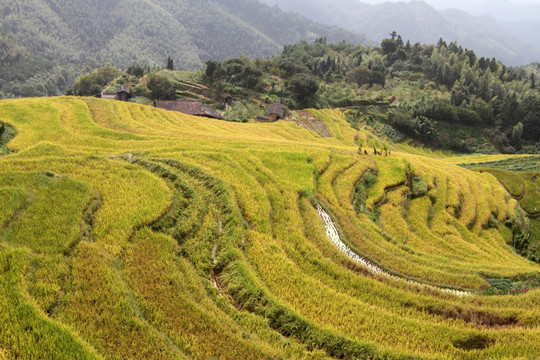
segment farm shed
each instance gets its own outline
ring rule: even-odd
[[[117,100],[124,101],[128,101],[128,99],[132,97],[132,93],[128,85],[121,85],[116,87],[116,92]]]
[[[267,116],[257,116],[256,119],[257,121],[262,122],[273,122],[277,121],[277,119],[273,117]]]
[[[115,88],[114,93],[113,92],[109,92],[105,90],[101,92],[101,98],[105,99],[114,100],[127,101],[132,97],[132,93],[128,85],[120,85]]]
[[[285,115],[285,110],[281,104],[277,103],[274,103],[269,105],[268,112],[267,110],[266,116],[272,118],[276,120],[282,119]]]
[[[223,103],[224,104],[231,105],[233,100],[233,96],[227,93],[221,93],[220,96],[221,100]]]

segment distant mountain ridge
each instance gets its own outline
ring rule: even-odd
[[[344,40],[351,43],[368,43],[365,37],[333,26],[319,24],[298,14],[288,13],[255,0],[80,0],[65,1],[61,0],[0,0],[0,13],[2,17],[0,24],[0,75],[18,69],[15,78],[21,85],[30,81],[32,86],[41,85],[54,91],[62,88],[57,85],[61,74],[66,83],[72,82],[73,69],[63,74],[66,68],[54,70],[51,77],[51,66],[68,65],[84,68],[96,68],[108,62],[123,69],[134,64],[163,65],[167,56],[172,56],[178,69],[194,70],[201,66],[205,60],[214,59],[221,60],[242,54],[251,57],[265,57],[278,54],[284,45],[302,40],[312,41],[325,35],[329,41],[338,42]],[[41,65],[25,66],[20,70],[17,64],[23,58],[37,58]],[[10,55],[14,50],[26,55],[16,58]],[[0,78],[4,84],[14,79]],[[51,95],[47,90],[44,95]],[[39,93],[45,92],[40,88]]]
[[[397,31],[405,40],[409,39],[413,42],[430,43],[436,43],[440,37],[449,42],[457,40],[460,45],[472,49],[481,56],[488,57],[495,57],[508,65],[522,65],[540,60],[540,48],[532,45],[540,43],[520,37],[520,33],[511,32],[491,18],[473,16],[464,11],[454,9],[439,11],[423,1],[416,0],[408,2],[390,2],[374,5],[369,5],[353,0],[334,0],[331,7],[325,7],[323,0],[316,1],[311,5],[309,0],[263,0],[269,4],[277,5],[286,10],[296,11],[304,15],[319,19],[326,19],[326,24],[336,24],[353,31],[364,34],[369,38],[379,42],[392,31]]]
[[[500,22],[505,21],[517,21],[536,20],[540,19],[540,4],[535,3],[523,4],[517,3],[511,0],[477,0],[473,1],[467,0],[430,0],[430,2],[436,9],[441,10],[452,8],[460,9],[469,13],[475,16],[489,16]]]

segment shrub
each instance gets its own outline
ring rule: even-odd
[[[289,80],[289,85],[293,90],[296,94],[297,99],[301,106],[307,107],[312,104],[313,104],[315,95],[319,89],[319,83],[316,78],[310,75],[306,74],[296,74]]]
[[[151,76],[150,75],[147,86],[150,92],[150,97],[154,100],[174,100],[176,96],[176,90],[174,84],[168,79],[161,75],[155,74]]]
[[[428,189],[426,184],[422,181],[421,177],[417,176],[415,176],[412,183],[411,190],[411,194],[413,197],[417,197],[422,196],[426,194]]]

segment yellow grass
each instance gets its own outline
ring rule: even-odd
[[[357,139],[379,141],[371,132],[351,129],[340,110],[308,110],[328,127],[333,136],[327,139],[288,122],[239,124],[201,118],[120,102],[65,97],[0,101],[0,121],[14,125],[19,135],[8,145],[18,152],[0,158],[0,358],[251,359],[401,358],[408,357],[451,359],[535,358],[540,352],[540,289],[516,296],[483,296],[482,291],[489,287],[484,276],[510,278],[540,273],[540,266],[519,256],[507,244],[503,221],[516,216],[518,204],[492,174],[463,170],[455,164],[495,160],[503,157],[454,157],[405,144],[390,144],[392,155],[358,154]],[[314,206],[320,202],[335,221],[343,241],[356,252],[401,279],[372,274],[338,249],[326,236],[324,225]],[[365,206],[354,208],[361,179],[369,170],[377,179],[365,190]],[[427,192],[413,199],[406,178],[409,171],[426,185]],[[433,287],[465,289],[473,294],[461,298]]]

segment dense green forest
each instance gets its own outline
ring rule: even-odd
[[[28,0],[14,1],[0,0],[0,12],[2,19],[0,26],[0,97],[51,96],[65,92],[79,75],[108,63],[123,69],[135,63],[154,66],[163,64],[168,55],[173,57],[178,68],[189,70],[199,69],[208,58],[221,60],[240,54],[265,57],[277,55],[284,44],[296,42],[302,39],[311,40],[323,35],[334,41],[345,40],[352,43],[367,42],[364,37],[334,27],[318,24],[297,14],[287,13],[254,0],[229,1],[223,0],[206,0],[202,2],[194,0],[116,0],[90,1]]]
[[[330,43],[323,37],[313,43],[303,42],[285,46],[280,56],[265,59],[240,56],[223,61],[209,60],[203,70],[193,73],[182,73],[165,70],[154,71],[141,65],[132,66],[124,73],[109,66],[81,77],[74,86],[77,95],[98,95],[106,85],[130,84],[136,95],[133,101],[150,103],[150,99],[184,99],[199,98],[225,111],[218,94],[225,92],[232,94],[235,99],[234,106],[226,108],[225,117],[230,120],[245,120],[264,114],[265,105],[279,101],[292,110],[309,107],[320,108],[347,108],[349,121],[355,126],[368,125],[396,141],[412,138],[426,145],[460,152],[505,153],[540,153],[540,94],[536,81],[538,77],[538,64],[520,68],[510,68],[495,59],[478,57],[474,51],[463,48],[455,42],[447,43],[441,39],[437,45],[412,44],[403,41],[399,34],[394,32],[374,49],[346,43]],[[206,87],[201,98],[200,86]]]

